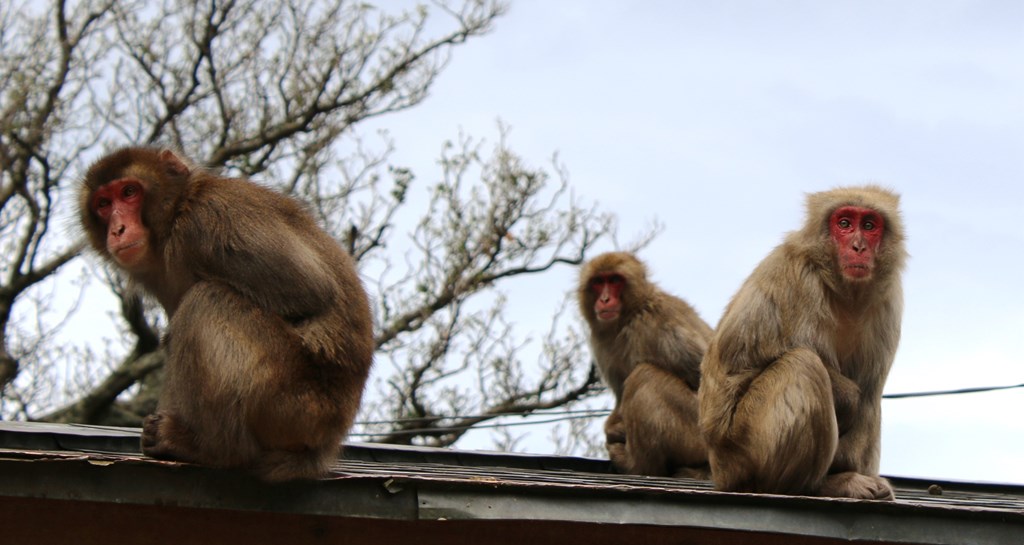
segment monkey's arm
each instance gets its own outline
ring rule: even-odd
[[[837,420],[840,435],[845,434],[850,428],[857,417],[860,403],[860,389],[856,383],[843,375],[833,366],[825,365],[831,382],[833,399]]]
[[[670,328],[664,332],[664,340],[662,346],[668,347],[669,353],[665,354],[665,364],[668,371],[684,380],[689,387],[695,392],[699,389],[701,374],[700,368],[702,356],[707,348],[708,341],[703,338],[698,338],[698,333],[679,324],[668,327]]]
[[[657,325],[657,335],[648,345],[646,355],[649,363],[653,363],[684,380],[688,387],[696,392],[700,386],[701,373],[700,369],[701,361],[709,346],[713,333],[711,327],[704,322],[690,305],[681,299],[662,292],[653,305],[647,320],[652,326]]]

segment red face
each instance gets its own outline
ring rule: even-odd
[[[884,219],[879,213],[871,209],[853,206],[845,206],[834,211],[829,220],[830,235],[836,246],[839,267],[845,279],[854,281],[870,279],[872,275],[877,251],[883,239],[884,231]]]
[[[594,313],[599,322],[609,322],[617,320],[622,309],[621,292],[625,284],[625,279],[619,274],[599,274],[590,279],[589,286],[597,297],[594,307]]]
[[[106,246],[108,252],[118,264],[128,270],[135,269],[144,262],[149,253],[149,232],[143,223],[141,217],[144,189],[140,181],[132,177],[113,181],[102,186],[93,193],[90,205],[92,210],[107,226],[107,237]]]

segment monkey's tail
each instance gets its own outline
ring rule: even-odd
[[[255,475],[268,482],[279,482],[295,480],[310,480],[324,478],[329,472],[329,468],[339,455],[339,448],[329,449],[311,449],[298,452],[278,450],[265,452],[255,467]]]

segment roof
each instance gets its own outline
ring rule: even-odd
[[[0,529],[13,542],[53,543],[180,542],[318,542],[344,539],[347,543],[409,541],[419,544],[469,542],[502,543],[547,542],[626,543],[755,543],[762,544],[875,543],[970,544],[1024,542],[1024,486],[934,481],[891,477],[897,502],[716,492],[707,481],[614,474],[607,460],[350,443],[327,479],[267,485],[241,472],[152,459],[138,453],[139,429],[0,421]]]

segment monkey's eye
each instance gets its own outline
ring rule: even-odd
[[[852,225],[850,220],[845,218],[841,219],[837,222],[838,226],[845,229],[850,227]]]
[[[869,220],[864,222],[863,227],[864,230],[874,230],[876,227],[874,222]]]
[[[110,199],[106,198],[99,198],[95,201],[94,208],[98,211],[106,208],[111,205]]]
[[[130,198],[138,194],[139,190],[138,186],[133,184],[129,184],[124,186],[121,193],[122,197],[126,198]]]
[[[624,280],[621,276],[617,275],[612,275],[607,278],[607,282],[611,284],[615,285],[623,283]]]

